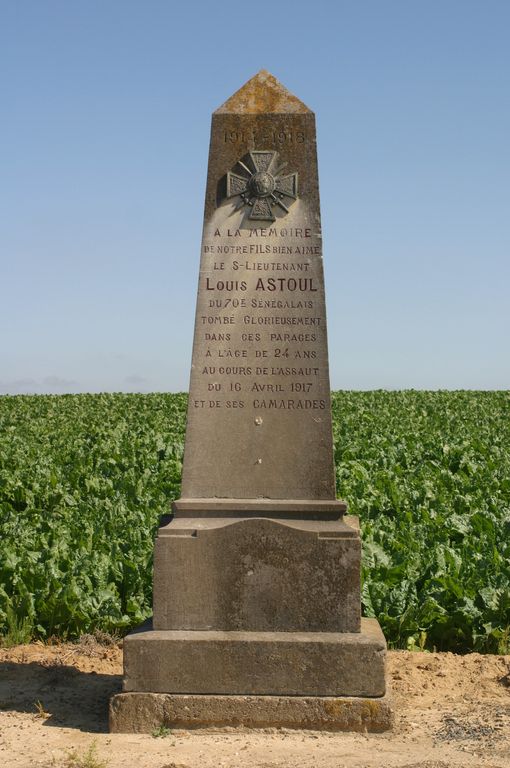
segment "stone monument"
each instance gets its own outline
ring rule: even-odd
[[[385,640],[376,620],[360,618],[360,535],[356,519],[346,515],[346,504],[336,499],[333,454],[315,123],[314,113],[264,70],[260,72],[213,113],[181,496],[173,505],[173,518],[160,527],[155,545],[153,621],[125,638],[123,692],[111,699],[110,730],[146,732],[160,726],[274,726],[380,731],[391,727],[391,714],[385,684]]]

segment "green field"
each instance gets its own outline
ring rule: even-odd
[[[376,392],[334,392],[333,416],[338,495],[348,500],[351,513],[361,516],[364,549],[362,597],[365,615],[378,616],[391,646],[510,652],[510,392]],[[124,631],[151,614],[152,543],[160,515],[169,511],[169,501],[179,495],[187,395],[100,395],[0,397],[0,631],[7,641],[34,636],[74,637],[93,630]]]

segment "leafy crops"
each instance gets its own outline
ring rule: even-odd
[[[406,392],[336,393],[332,396],[338,494],[349,501],[351,513],[361,516],[364,553],[362,593],[365,615],[377,615],[391,644],[452,649],[507,650],[510,620],[510,392]],[[110,631],[127,629],[150,615],[153,537],[160,517],[179,494],[185,423],[186,395],[157,395],[0,396],[0,631],[15,636],[75,636],[95,628]]]
[[[363,602],[365,614],[378,617],[389,640],[399,646],[428,645],[443,649],[509,650],[510,602],[510,392],[409,392],[336,393],[333,406],[338,490],[350,503],[351,512],[360,516],[363,533]]]
[[[183,395],[86,395],[68,396],[0,397],[0,620],[11,632],[16,621],[27,615],[37,634],[72,636],[98,628],[110,631],[134,625],[149,616],[151,600],[151,562],[154,534],[160,515],[169,511],[169,501],[179,494],[186,400]]]

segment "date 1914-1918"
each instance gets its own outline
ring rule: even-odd
[[[296,131],[289,129],[277,130],[269,130],[258,133],[254,131],[233,130],[229,131],[223,131],[224,143],[240,143],[245,144],[252,142],[256,144],[261,143],[266,145],[272,143],[273,145],[294,144],[301,144],[305,142],[306,138],[304,131]]]

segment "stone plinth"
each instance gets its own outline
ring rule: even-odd
[[[230,727],[243,728],[291,728],[330,731],[381,732],[391,729],[393,722],[391,700],[388,694],[379,698],[341,697],[267,696],[210,695],[206,696],[152,693],[122,693],[113,697],[110,703],[110,731],[122,733],[149,733],[162,726],[172,728],[206,728],[221,729]]]
[[[159,726],[190,728],[240,726],[254,728],[278,727],[379,732],[392,727],[391,704],[385,682],[385,663],[386,643],[376,619],[362,619],[361,633],[224,632],[154,631],[150,625],[129,634],[125,641],[125,666],[124,691],[112,698],[110,705],[110,731],[149,733]]]
[[[353,696],[380,697],[385,694],[385,676],[384,672],[386,645],[377,620],[363,618],[360,632],[269,632],[165,631],[153,630],[150,624],[129,634],[124,641],[124,691],[142,691],[158,693],[256,695]]]
[[[321,632],[358,632],[360,628],[360,570],[361,542],[356,518],[348,517],[335,521],[277,519],[205,518],[177,518],[159,530],[154,557],[154,630],[288,631]]]

